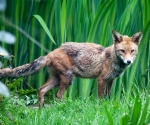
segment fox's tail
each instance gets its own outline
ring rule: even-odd
[[[4,77],[16,77],[27,76],[36,72],[42,68],[45,67],[46,63],[47,65],[47,56],[44,56],[40,57],[32,62],[28,64],[23,65],[12,69],[10,68],[8,68],[0,69],[0,79],[2,79]]]

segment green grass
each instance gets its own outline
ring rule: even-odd
[[[122,77],[115,79],[112,90],[111,99],[106,98],[99,100],[97,98],[97,80],[81,79],[76,78],[74,82],[67,92],[65,101],[61,102],[56,99],[49,101],[47,98],[47,104],[52,104],[44,109],[40,110],[30,107],[24,106],[25,102],[23,100],[12,98],[8,100],[0,99],[0,125],[8,125],[12,124],[19,125],[48,125],[46,124],[55,125],[98,125],[137,125],[147,125],[150,121],[150,103],[149,105],[150,81],[150,41],[149,37],[150,31],[150,0],[40,0],[42,1],[34,0],[7,0],[7,7],[5,11],[0,14],[0,30],[2,30],[10,32],[16,36],[16,45],[7,45],[3,43],[0,43],[7,50],[16,57],[12,60],[13,68],[32,61],[40,56],[47,54],[47,52],[42,48],[45,48],[52,51],[63,43],[67,41],[85,42],[86,41],[100,44],[106,47],[112,44],[111,31],[116,30],[123,34],[131,36],[139,30],[143,30],[143,37],[139,47],[139,51],[136,59],[134,63],[125,73]],[[17,79],[13,84],[11,90],[14,88],[16,93],[23,89],[23,88],[32,89],[31,92],[42,85],[46,80],[49,74],[48,75],[45,69],[38,73],[21,80],[20,83]],[[34,40],[39,41],[38,45],[42,46],[41,48],[35,44]],[[55,90],[52,90],[52,96],[55,97]],[[18,28],[21,28],[27,35],[21,32]],[[144,90],[148,92],[139,93]],[[23,90],[28,94],[27,90]],[[92,98],[88,97],[92,94]],[[51,93],[48,93],[50,98]],[[6,67],[10,64],[4,66]]]
[[[112,92],[115,97],[116,93],[121,95],[121,91],[122,85],[127,93],[130,93],[134,82],[139,89],[145,89],[150,90],[150,51],[150,41],[149,37],[150,31],[150,0],[43,0],[39,1],[35,0],[7,0],[7,7],[5,11],[0,14],[0,30],[2,30],[10,32],[16,36],[16,43],[13,45],[7,45],[3,43],[0,43],[4,48],[8,50],[11,54],[15,56],[12,61],[12,68],[31,62],[40,56],[47,55],[47,50],[52,51],[60,46],[62,43],[70,41],[77,42],[93,42],[102,45],[106,47],[112,44],[112,30],[116,30],[122,34],[128,35],[130,36],[139,31],[139,30],[143,31],[143,37],[139,46],[139,51],[136,59],[133,65],[127,70],[123,76],[115,80],[113,86]],[[97,80],[82,79],[78,79],[74,81],[74,85],[69,89],[68,94],[69,97],[74,97],[74,92],[78,91],[77,95],[84,98],[89,97],[90,93],[93,88],[97,88],[96,81]],[[38,88],[44,84],[49,74],[48,74],[45,69],[34,75],[25,78],[19,88],[19,89],[26,88]],[[22,29],[24,33],[21,32],[18,28]],[[95,91],[91,92],[96,96]],[[9,65],[5,65],[6,68]],[[57,45],[53,44],[56,43]],[[76,89],[80,88],[79,90]]]
[[[100,99],[91,98],[83,100],[77,99],[73,100],[68,98],[61,102],[56,99],[55,99],[51,101],[46,104],[45,108],[38,110],[39,109],[32,106],[28,107],[24,106],[24,101],[20,99],[19,100],[14,98],[12,98],[8,100],[3,102],[3,104],[0,109],[1,110],[3,105],[4,107],[5,105],[5,113],[1,114],[0,117],[0,124],[3,125],[15,124],[18,125],[72,125],[124,125],[147,125],[150,121],[150,111],[149,96],[147,95],[140,94],[140,96],[135,98],[135,97],[126,98],[124,95],[122,99],[115,98],[117,99],[112,99],[104,98],[100,100]]]

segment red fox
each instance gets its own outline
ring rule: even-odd
[[[30,63],[13,69],[9,68],[0,69],[0,78],[7,77],[16,77],[27,76],[36,72],[42,68],[47,65],[50,69],[50,72],[51,76],[43,86],[38,89],[38,95],[39,107],[44,106],[44,94],[49,90],[55,87],[59,86],[59,91],[58,89],[57,97],[61,100],[63,96],[64,92],[71,84],[75,76],[85,78],[97,78],[98,84],[98,97],[102,97],[105,91],[106,84],[108,88],[109,93],[114,79],[124,73],[125,70],[132,64],[135,59],[138,52],[138,45],[142,37],[142,32],[138,32],[136,33],[131,37],[121,35],[118,31],[113,31],[112,34],[113,42],[114,44],[110,46],[105,48],[102,46],[97,44],[91,43],[81,43],[69,42],[65,43],[60,47],[51,52],[45,56],[40,57],[32,62]]]

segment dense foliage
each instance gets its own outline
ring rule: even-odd
[[[9,45],[4,43],[0,43],[3,48],[7,49],[14,57],[12,61],[5,63],[5,67],[11,66],[16,67],[31,62],[35,59],[48,53],[48,51],[52,51],[63,43],[68,41],[85,42],[93,42],[102,45],[106,47],[112,44],[112,30],[117,30],[122,34],[131,36],[135,33],[140,30],[143,32],[143,37],[139,47],[139,52],[136,60],[133,65],[129,68],[123,76],[115,80],[112,90],[111,97],[110,99],[95,100],[97,96],[97,81],[94,79],[80,79],[76,78],[66,94],[66,97],[70,97],[71,99],[66,98],[66,102],[52,101],[51,108],[47,108],[39,111],[33,108],[26,108],[24,105],[24,101],[15,99],[12,94],[12,98],[8,100],[4,100],[0,96],[0,111],[2,112],[0,116],[0,124],[59,124],[83,124],[81,123],[90,124],[135,124],[146,124],[150,123],[149,103],[150,83],[150,5],[150,0],[7,0],[6,10],[0,13],[0,30],[9,32],[16,36],[16,43],[13,45]],[[30,92],[36,96],[37,90],[35,89],[44,84],[49,75],[46,71],[47,67],[40,71],[40,72],[28,77],[22,78],[16,80],[4,79],[3,82],[9,84],[8,86],[9,90],[13,90],[15,94],[18,92],[22,95],[26,95],[27,101],[26,102],[27,106],[30,102],[37,103],[37,98],[27,96]],[[51,98],[54,97],[55,89],[48,94]],[[76,96],[81,98],[84,100],[79,100]],[[91,95],[90,100],[86,99]],[[5,62],[6,60],[0,60],[0,61]],[[47,100],[49,104],[51,102]]]
[[[15,45],[7,45],[2,43],[3,47],[7,49],[11,54],[15,56],[11,67],[15,67],[32,61],[38,57],[47,54],[46,48],[51,51],[58,47],[63,43],[68,41],[72,41],[81,42],[90,41],[95,43],[100,44],[106,47],[112,44],[111,31],[115,29],[119,31],[122,34],[126,34],[130,36],[141,29],[144,35],[142,40],[140,44],[138,57],[132,67],[120,78],[115,81],[113,88],[112,95],[121,94],[122,88],[128,93],[130,93],[131,89],[145,89],[150,90],[150,75],[149,71],[150,59],[150,40],[149,36],[150,32],[150,4],[149,0],[91,0],[73,0],[69,1],[65,0],[43,0],[39,1],[33,0],[8,0],[6,10],[1,14],[0,29],[5,30],[10,32],[16,36],[16,41]],[[73,84],[70,88],[69,92],[69,96],[74,98],[76,95],[84,98],[89,96],[91,91],[92,91],[96,97],[97,89],[96,91],[97,84],[97,80],[81,79],[75,79]],[[46,68],[38,73],[27,79],[24,79],[24,85],[20,85],[25,88],[28,86],[32,86],[33,88],[37,88],[43,84],[46,80],[49,75],[46,71]],[[37,18],[38,15],[42,17],[48,28],[51,33],[52,37],[50,37],[45,33],[49,33],[40,25],[44,22]],[[41,44],[39,48],[33,41],[34,38]],[[29,37],[32,36],[33,40]],[[54,43],[55,40],[56,46]]]
[[[3,43],[3,47],[7,49],[11,54],[15,56],[11,66],[15,67],[32,61],[38,57],[46,54],[44,47],[51,51],[58,47],[63,43],[69,41],[74,41],[81,42],[90,41],[95,43],[100,44],[106,47],[112,44],[112,40],[111,35],[112,30],[118,30],[122,34],[126,34],[130,36],[141,29],[144,35],[142,40],[140,44],[138,57],[132,67],[120,78],[116,80],[113,88],[112,95],[120,94],[123,87],[126,92],[130,93],[130,89],[144,89],[146,88],[149,92],[150,86],[150,75],[149,71],[150,59],[150,40],[149,36],[150,32],[150,4],[149,0],[91,0],[73,0],[69,1],[65,0],[43,0],[39,1],[33,0],[8,0],[6,10],[1,14],[1,18],[7,18],[7,22],[6,20],[0,20],[0,29],[8,31],[15,35],[17,40],[15,45],[7,45]],[[96,95],[97,92],[96,87],[97,87],[96,80],[82,79],[75,79],[73,84],[69,91],[69,96],[74,97],[76,94],[84,98],[89,96],[91,91]],[[37,88],[43,84],[48,76],[45,69],[29,78],[24,80],[24,84],[22,87],[26,88],[29,83],[33,88]],[[53,38],[50,39],[46,33],[48,32],[40,25],[44,22],[37,18],[37,15],[41,16],[49,29],[51,33]],[[43,48],[32,42],[29,36],[20,32],[19,27],[39,42]],[[56,46],[54,43],[55,40]]]
[[[149,96],[145,95],[144,96],[146,97],[141,97],[144,95],[139,93],[140,95],[139,97],[135,98],[129,97],[131,98],[127,98],[124,95],[124,99],[120,100],[116,99],[104,99],[98,100],[94,98],[95,99],[86,99],[81,100],[77,99],[73,100],[69,98],[66,98],[65,101],[61,102],[57,100],[51,102],[50,101],[51,105],[46,105],[45,109],[39,110],[38,109],[38,108],[33,106],[29,107],[25,107],[24,105],[24,101],[17,98],[12,98],[8,100],[6,100],[1,104],[0,109],[1,112],[0,117],[0,124],[3,125],[36,125],[48,125],[46,124],[55,125],[108,125],[148,125],[149,122],[150,124],[150,113],[149,100]],[[5,110],[1,108],[3,103],[3,106],[5,106]]]

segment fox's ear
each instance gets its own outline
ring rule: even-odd
[[[143,35],[141,31],[140,31],[136,33],[132,36],[132,41],[138,45],[140,43],[140,39],[141,40]]]
[[[114,44],[116,44],[122,42],[123,38],[122,40],[122,35],[118,32],[114,30],[112,32],[112,36]]]

